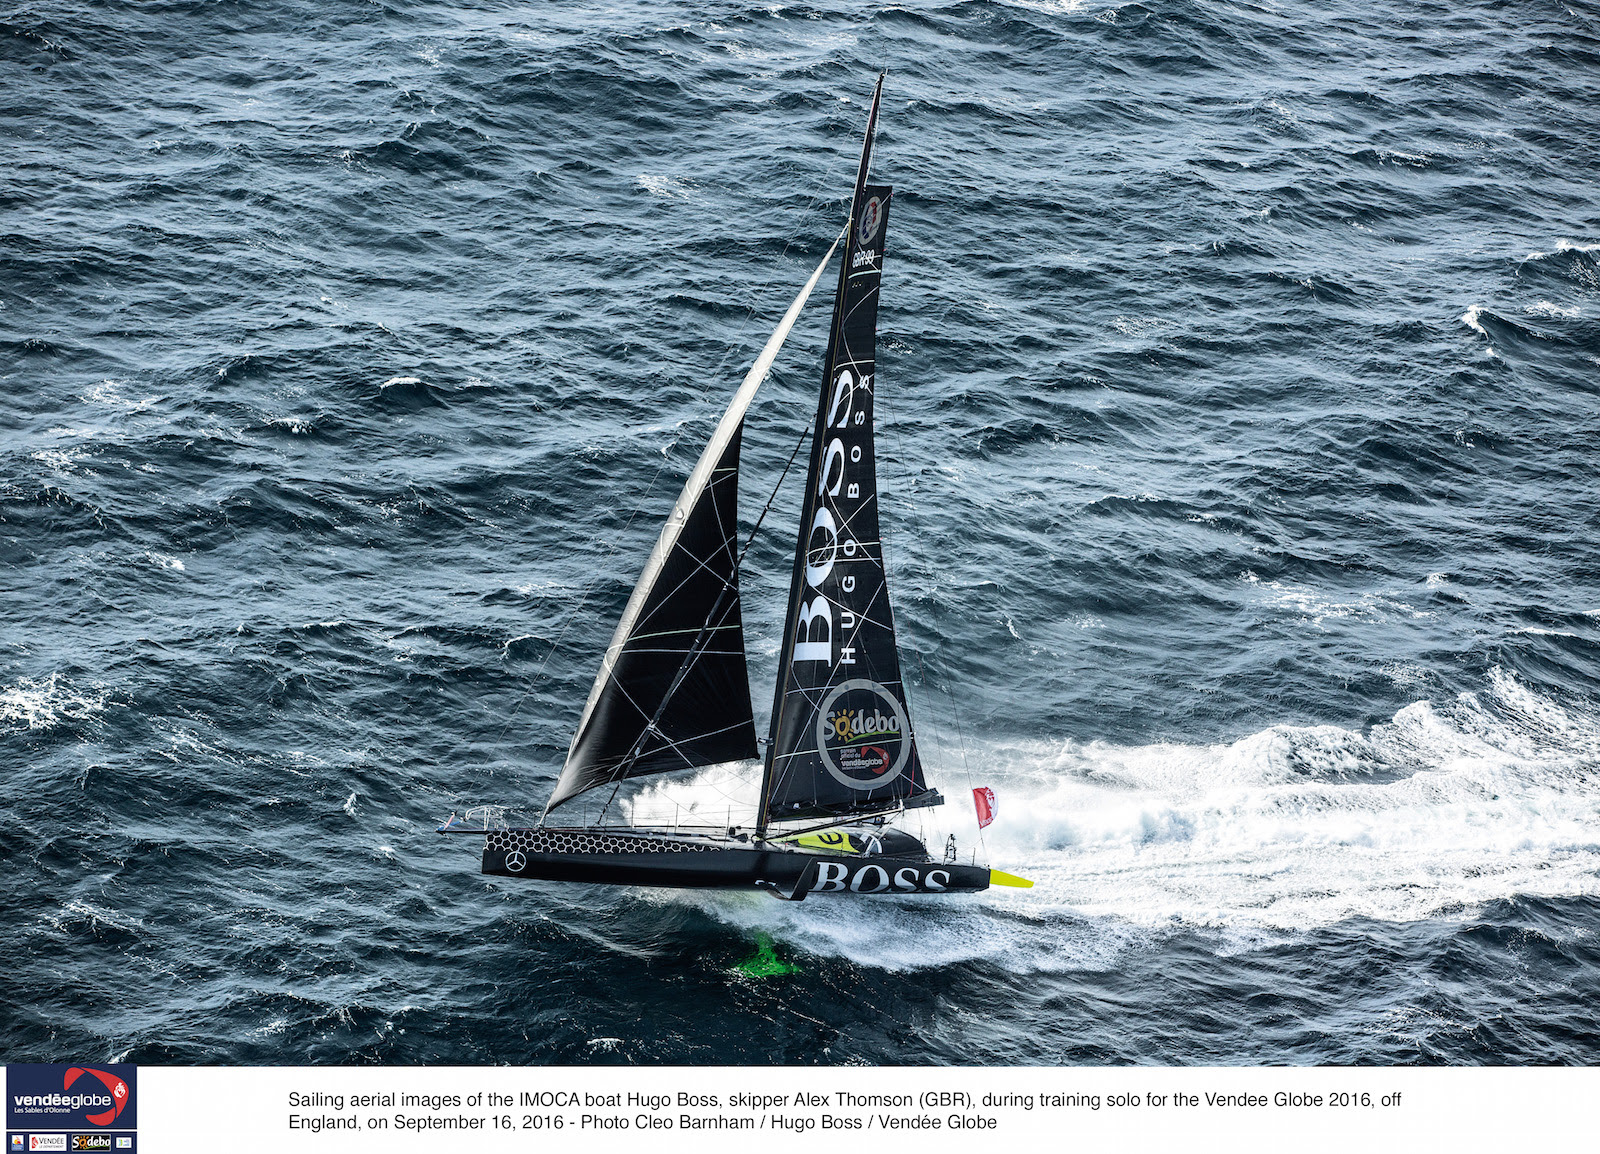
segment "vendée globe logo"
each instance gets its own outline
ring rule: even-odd
[[[107,1107],[102,1112],[85,1115],[85,1121],[95,1125],[107,1126],[120,1115],[130,1099],[130,1093],[126,1081],[113,1074],[92,1068],[70,1067],[63,1077],[63,1092],[59,1094],[19,1095],[15,1097],[15,1106],[56,1108],[74,1111],[98,1107]],[[105,1086],[106,1094],[91,1090],[86,1093],[71,1094],[74,1086],[85,1075],[91,1075]]]
[[[114,1066],[110,1068],[58,1065],[8,1065],[9,1096],[7,1115],[7,1129],[67,1128],[81,1126],[132,1128],[135,1124],[133,1106],[133,1066]]]

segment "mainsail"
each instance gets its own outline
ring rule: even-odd
[[[738,390],[687,481],[638,580],[603,659],[546,812],[592,787],[629,778],[757,756],[739,600],[737,500],[738,468],[744,416],[800,312],[838,246],[836,241],[790,306]]]
[[[934,804],[940,798],[926,787],[901,677],[880,536],[874,448],[875,326],[891,188],[866,184],[882,79],[874,98],[853,198],[803,504],[764,776],[762,822],[881,811],[900,805]]]

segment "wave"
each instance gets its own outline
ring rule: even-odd
[[[1564,238],[1560,238],[1552,251],[1537,251],[1529,252],[1522,260],[1527,261],[1542,260],[1554,254],[1570,252],[1585,253],[1600,252],[1600,242],[1587,244],[1577,242]]]

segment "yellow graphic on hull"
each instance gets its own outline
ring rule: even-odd
[[[823,831],[815,833],[805,834],[793,839],[795,845],[803,847],[841,853],[859,853],[860,849],[849,835],[836,831]]]

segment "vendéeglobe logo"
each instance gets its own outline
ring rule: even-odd
[[[61,1064],[7,1064],[6,1121],[8,1130],[61,1131],[101,1128],[130,1131],[136,1128],[135,1084],[136,1066],[116,1063],[93,1066]]]

